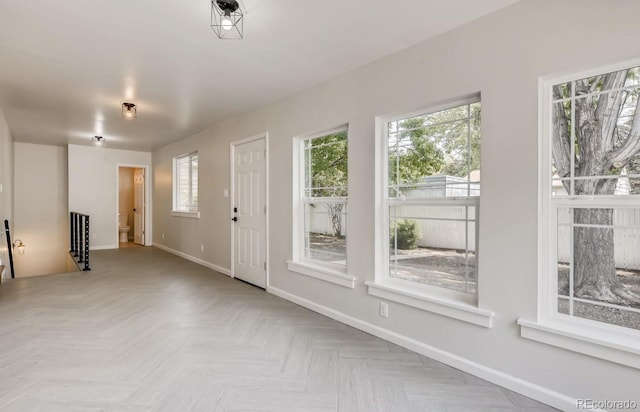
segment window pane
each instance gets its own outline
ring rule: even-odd
[[[476,233],[475,208],[471,206],[391,206],[389,212],[389,242],[390,248],[389,273],[391,277],[423,283],[467,293],[476,293],[476,262],[475,245]]]
[[[553,124],[554,122],[552,148],[553,152],[552,169],[552,178],[567,178],[571,177],[572,164],[571,161],[572,157],[571,148],[572,134],[571,123],[572,119],[571,112],[571,102],[557,102],[553,104]],[[570,182],[566,182],[566,193],[562,193],[561,187],[557,187],[558,191],[557,195],[564,195],[569,194],[570,188]]]
[[[347,131],[341,132],[316,138],[306,140],[304,148],[305,174],[304,180],[306,197],[342,197],[347,195],[347,183],[348,179],[347,160]]]
[[[175,162],[176,164],[175,200],[176,210],[181,211],[198,211],[198,158],[197,154],[193,154],[177,158]]]
[[[191,187],[190,198],[191,196],[189,207],[191,211],[198,211],[198,157],[199,156],[195,155],[191,157]]]
[[[553,86],[552,89],[554,103],[559,100],[571,98],[571,91],[572,85],[571,81],[566,83],[559,84]]]
[[[317,203],[317,204],[304,204],[304,216],[305,258],[318,260],[335,264],[346,265],[346,244],[347,222],[346,205],[343,203]]]
[[[478,196],[480,188],[480,102],[471,103],[438,112],[391,122],[388,128],[388,197],[424,198],[460,196]]]
[[[620,208],[616,209],[598,208],[560,208],[558,222],[558,312],[570,315],[636,329],[640,329],[640,252],[640,208]]]

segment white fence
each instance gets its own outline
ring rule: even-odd
[[[329,217],[328,206],[326,203],[316,203],[308,206],[306,209],[306,231],[314,233],[319,233],[329,235],[333,235],[334,233]],[[341,215],[342,228],[341,235],[346,235],[347,227],[347,217],[346,213],[347,209],[347,205],[344,205]]]
[[[474,219],[475,209],[470,206],[467,213],[463,207],[413,206],[395,206],[395,215],[399,223],[405,219],[416,221],[420,235],[418,246],[436,248],[475,251],[476,229]],[[614,212],[614,250],[616,266],[623,269],[640,270],[640,209],[619,209]],[[468,193],[479,196],[480,189],[478,181],[468,182],[464,179],[447,176],[433,176],[410,188],[402,188],[402,193],[409,199],[414,198],[464,196]],[[308,210],[307,230],[314,233],[333,234],[327,211],[326,204],[316,204]],[[570,256],[570,232],[567,226],[558,230],[558,261],[568,263]],[[343,210],[342,222],[343,234],[346,235],[346,210]],[[566,217],[559,217],[560,221],[569,222]],[[465,219],[473,220],[466,223]]]
[[[615,209],[613,223],[614,227],[614,256],[617,268],[633,270],[640,270],[640,209]],[[558,230],[558,262],[569,262],[571,249],[571,232],[569,226],[560,226]],[[559,210],[559,214],[558,221],[567,223],[571,221],[568,213],[568,209]]]
[[[435,206],[395,206],[395,213],[391,213],[397,222],[401,223],[406,220],[415,222],[420,236],[418,242],[419,247],[475,251],[475,240],[476,236],[475,221],[475,208],[469,207],[468,217],[464,206],[439,207]]]

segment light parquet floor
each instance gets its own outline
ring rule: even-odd
[[[0,411],[276,411],[281,412],[346,411],[549,411],[549,407],[305,309],[253,287],[154,248],[136,247],[93,252],[92,271],[14,280],[0,285]]]

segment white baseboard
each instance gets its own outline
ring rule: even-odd
[[[289,293],[280,289],[268,286],[266,291],[272,294],[338,321],[408,349],[498,385],[564,411],[577,410],[576,400],[546,388],[502,372],[490,368],[467,359],[380,327],[358,319],[324,306]]]
[[[231,277],[231,272],[230,270],[206,261],[168,247],[157,243],[154,243],[151,245],[167,252],[183,258],[190,261]]]

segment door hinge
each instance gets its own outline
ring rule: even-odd
[[[266,216],[267,210],[267,208],[265,204],[264,209],[264,213]]]
[[[268,269],[267,268],[267,263],[265,260],[264,265],[264,270]]]

